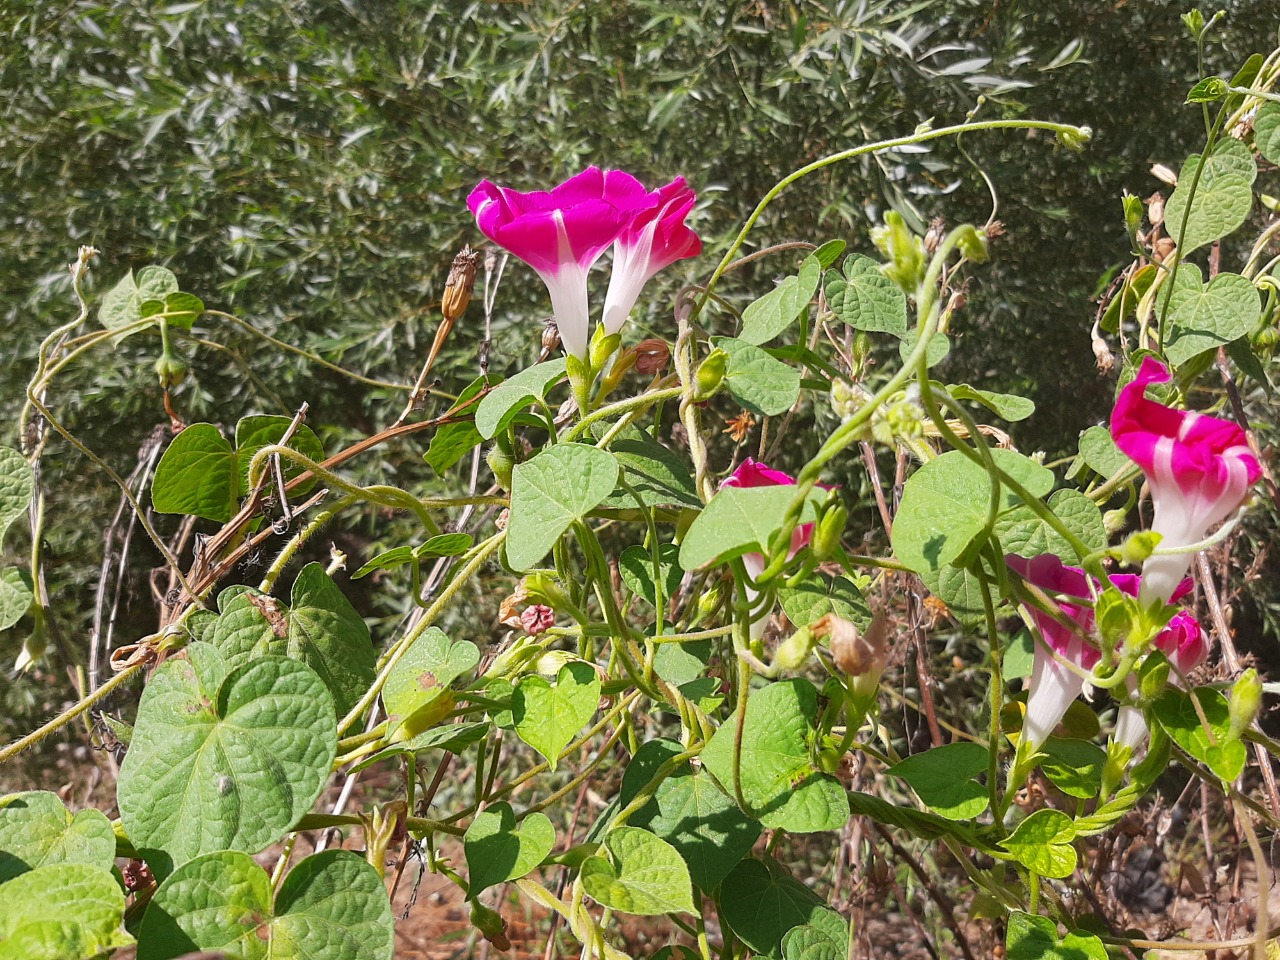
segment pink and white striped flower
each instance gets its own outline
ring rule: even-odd
[[[701,251],[701,241],[697,234],[684,223],[695,202],[696,196],[683,177],[679,177],[648,195],[650,206],[635,215],[615,240],[612,272],[603,310],[602,322],[608,335],[620,332],[646,283],[659,271],[678,260],[698,255]]]
[[[636,178],[624,172],[592,166],[549,191],[521,192],[484,180],[468,195],[468,206],[485,236],[536,270],[548,288],[557,325],[566,351],[584,360],[587,356],[589,319],[587,272],[637,215],[653,208],[652,197]]]
[[[1193,412],[1176,410],[1144,396],[1147,385],[1169,381],[1169,370],[1155,358],[1145,357],[1136,378],[1122,389],[1112,412],[1111,433],[1118,447],[1142,468],[1150,487],[1154,508],[1152,530],[1161,535],[1160,549],[1181,548],[1204,540],[1210,528],[1229,517],[1243,502],[1251,486],[1261,475],[1260,465],[1248,446],[1243,430],[1233,422]],[[1150,556],[1144,564],[1139,598],[1145,603],[1169,599],[1191,564],[1191,553]]]

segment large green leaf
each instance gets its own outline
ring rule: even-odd
[[[1022,505],[1000,515],[996,524],[995,531],[1005,552],[1029,558],[1051,552],[1070,564],[1077,564],[1082,560],[1064,537],[1028,506]],[[1066,488],[1053,492],[1047,503],[1053,514],[1092,551],[1105,549],[1108,539],[1100,508],[1088,497],[1075,489]]]
[[[1060,811],[1052,809],[1042,809],[1033,813],[1020,823],[1001,844],[1017,862],[1029,870],[1042,876],[1059,879],[1069,877],[1077,866],[1077,855],[1072,843],[1076,835],[1072,819]]]
[[[1221,692],[1210,687],[1198,687],[1191,693],[1170,686],[1153,706],[1156,718],[1164,729],[1182,749],[1205,764],[1225,782],[1232,782],[1240,775],[1247,758],[1246,748],[1238,738],[1232,738],[1228,702]],[[1199,712],[1190,698],[1194,695],[1199,705]],[[1201,719],[1201,713],[1208,724],[1208,731]]]
[[[237,497],[242,498],[249,493],[248,472],[252,458],[262,447],[279,444],[293,421],[289,416],[245,416],[236,425]],[[300,423],[289,438],[288,447],[297,451],[312,461],[321,462],[325,457],[323,446],[310,427]],[[282,472],[287,482],[304,472],[304,468],[285,458],[281,458]],[[304,494],[315,485],[313,479],[296,487],[293,493]]]
[[[1180,252],[1183,259],[1196,249],[1231,233],[1244,223],[1253,204],[1252,186],[1257,174],[1257,165],[1250,150],[1239,140],[1225,137],[1217,141],[1196,186],[1194,197],[1189,200],[1190,190],[1202,161],[1201,154],[1193,154],[1187,160],[1178,178],[1178,184],[1165,207],[1164,224],[1169,236],[1177,241],[1185,216],[1186,227]]]
[[[991,482],[985,470],[958,451],[950,451],[927,463],[907,481],[892,532],[894,553],[902,563],[921,574],[936,571],[960,558],[985,525],[991,498]],[[1055,479],[1051,471],[1014,451],[994,448],[991,452],[996,465],[1025,487],[1032,496],[1043,496],[1051,490]],[[1002,505],[1006,508],[1021,502],[1006,488],[1002,487]]]
[[[853,581],[843,576],[831,576],[816,571],[794,587],[784,586],[779,589],[778,598],[783,610],[794,625],[799,628],[809,626],[822,617],[832,613],[853,623],[861,629],[866,629],[871,623],[871,613],[867,601]]]
[[[221,613],[209,636],[231,669],[265,654],[286,655],[304,662],[319,674],[332,694],[336,711],[344,715],[366,691],[375,677],[375,656],[368,627],[320,563],[310,563],[300,571],[293,585],[290,605],[245,587],[227,596],[228,590],[220,597]]]
[[[1067,739],[1049,736],[1039,750],[1047,756],[1041,763],[1041,770],[1058,789],[1071,796],[1083,799],[1090,799],[1098,795],[1106,759],[1106,753],[1096,745],[1080,739]]]
[[[475,413],[475,428],[483,439],[491,439],[504,429],[518,413],[532,402],[543,398],[549,386],[565,373],[566,365],[565,358],[561,357],[526,368],[497,386],[482,399]]]
[[[779,285],[746,307],[742,314],[743,324],[739,339],[749,344],[760,346],[772,340],[793,324],[802,311],[807,308],[818,288],[822,272],[822,265],[816,254],[810,254],[802,263],[798,275],[785,278]]]
[[[1239,275],[1226,273],[1220,274],[1207,284],[1203,284],[1199,269],[1193,264],[1183,263],[1179,267],[1170,296],[1168,320],[1170,326],[1165,339],[1165,355],[1176,368],[1201,353],[1218,348],[1249,334],[1258,323],[1261,310],[1260,291],[1247,279]]]
[[[586,893],[600,904],[621,912],[644,916],[652,916],[670,913],[695,913],[689,871],[676,849],[649,831],[625,825],[607,833],[603,844],[612,857],[591,856],[581,865],[581,880]]]
[[[425,461],[441,477],[464,456],[483,441],[472,418],[441,426],[433,433],[429,448],[424,457]],[[459,416],[473,414],[478,403],[474,398],[487,384],[487,378],[479,377],[463,390],[453,408]]]
[[[818,895],[793,877],[775,860],[746,859],[740,862],[723,882],[720,889],[720,900],[723,917],[733,932],[759,955],[783,960],[783,939],[791,929],[814,923],[826,931],[842,920]]]
[[[845,259],[843,276],[834,271],[828,272],[825,283],[825,291],[829,307],[841,321],[856,329],[871,332],[886,332],[898,337],[906,336],[908,329],[906,296],[895,283],[880,272],[879,264],[865,256],[852,254]]]
[[[474,818],[464,837],[464,853],[468,864],[469,898],[473,899],[483,890],[494,885],[523,877],[540,864],[552,851],[556,840],[555,830],[549,818],[539,812],[529,813],[518,825],[511,804],[500,802],[488,807]]]
[[[797,491],[793,485],[748,488],[726,487],[719,490],[693,522],[680,545],[679,562],[683,569],[692,570],[717,559],[724,561],[749,552],[762,552],[767,550],[770,540],[781,526],[788,506]],[[810,494],[801,514],[800,523],[814,520],[817,507],[826,498],[826,492],[815,488]]]
[[[83,863],[54,863],[28,871],[0,885],[0,960],[88,960],[116,947],[129,944],[133,940],[121,928],[125,904],[124,893],[109,870]]]
[[[698,496],[689,468],[679,455],[636,427],[628,426],[611,443],[609,449],[622,468],[624,478],[631,489],[619,487],[600,505],[620,509],[636,509],[636,495],[648,506],[661,506],[673,504],[701,508],[702,502]]]
[[[757,414],[771,416],[784,413],[794,405],[799,396],[801,381],[799,370],[775,358],[760,348],[740,339],[728,338],[714,338],[713,345],[728,354],[724,385],[742,406]]]
[[[56,794],[44,790],[13,794],[0,798],[0,883],[32,869],[58,863],[82,863],[108,872],[114,863],[116,845],[115,835],[107,818],[100,810],[86,809],[72,815]]]
[[[808,742],[817,712],[817,692],[809,681],[797,678],[772,683],[750,694],[741,743],[741,794],[753,813],[765,826],[795,833],[807,833],[839,829],[849,818],[849,807],[844,790],[834,778],[821,772],[812,762]],[[702,764],[726,789],[733,793],[736,722],[727,722],[716,731],[701,755]]]
[[[890,768],[887,773],[901,777],[913,788],[922,801],[939,814],[949,819],[967,821],[978,817],[987,807],[989,800],[988,789],[972,778],[988,769],[988,750],[972,742],[956,742],[938,746],[906,758]]]
[[[541,676],[529,675],[521,678],[512,698],[512,713],[517,734],[526,743],[545,757],[551,770],[555,769],[561,752],[595,714],[600,696],[600,681],[593,666],[580,660],[564,664],[559,671],[554,686]]]
[[[1006,960],[1108,960],[1109,954],[1099,938],[1083,931],[1070,932],[1063,937],[1059,937],[1056,924],[1049,917],[1037,916],[1014,910],[1009,916],[1006,943]]]
[[[394,927],[390,901],[376,871],[360,857],[345,850],[329,850],[307,858],[290,871],[274,898],[268,874],[244,853],[226,851],[204,855],[181,866],[160,887],[146,910],[139,935],[138,960],[169,960],[195,951],[215,951],[247,960],[390,960],[394,951]]]
[[[27,461],[19,452],[8,447],[0,446],[0,541],[15,520],[27,511],[34,489],[34,475]]]
[[[312,806],[329,775],[338,744],[332,698],[320,677],[304,663],[275,656],[260,657],[228,672],[221,655],[211,646],[194,642],[187,649],[189,659],[168,661],[154,674],[142,695],[133,737],[120,771],[117,798],[126,833],[159,874],[200,854],[220,850],[259,851],[283,835]]]
[[[441,696],[455,679],[475,667],[479,661],[479,649],[469,641],[453,642],[441,629],[432,626],[413,643],[389,674],[381,694],[388,716],[388,735],[392,733],[416,712],[427,708]]]
[[[657,599],[654,580],[654,566],[652,554],[648,548],[638,545],[633,545],[622,552],[618,561],[620,575],[630,591],[654,606]],[[678,588],[684,573],[678,563],[678,548],[673,544],[661,544],[658,549],[659,559],[658,565],[664,602],[668,602]]]
[[[572,523],[583,518],[614,491],[620,470],[617,461],[605,450],[582,444],[571,443],[552,446],[514,469],[506,549],[508,562],[515,570],[526,570],[541,561]]]

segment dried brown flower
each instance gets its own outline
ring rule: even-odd
[[[662,373],[668,365],[670,360],[670,347],[665,341],[657,338],[650,338],[640,342],[634,349],[636,357],[635,368],[641,374],[652,376]]]
[[[467,245],[454,258],[446,282],[440,310],[446,320],[450,325],[464,313],[472,297],[477,267],[480,259],[480,254]]]
[[[738,416],[727,420],[727,427],[723,432],[731,436],[735,443],[740,443],[744,441],[755,424],[753,416],[747,411],[743,410]]]

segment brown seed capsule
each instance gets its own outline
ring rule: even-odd
[[[455,257],[446,281],[441,307],[441,311],[446,321],[453,324],[465,311],[472,297],[477,267],[481,256],[467,244]]]
[[[1164,262],[1174,252],[1176,245],[1173,239],[1166,237],[1162,237],[1153,244],[1152,254],[1154,259],[1159,262]]]
[[[557,325],[554,319],[548,318],[544,323],[541,339],[542,352],[543,358],[548,357],[556,350],[559,345],[561,340]]]
[[[636,357],[635,369],[642,374],[652,376],[662,373],[666,368],[670,359],[670,347],[665,341],[657,338],[649,338],[636,345],[635,349]]]
[[[1158,227],[1164,222],[1164,216],[1165,198],[1159,191],[1155,192],[1145,201],[1147,209],[1147,218],[1152,227]]]

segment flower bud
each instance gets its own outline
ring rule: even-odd
[[[829,500],[821,517],[816,524],[810,546],[815,557],[820,561],[824,561],[831,557],[838,547],[848,520],[848,511],[835,499],[836,495],[833,490],[829,495]]]
[[[827,641],[836,667],[852,679],[860,681],[859,686],[874,686],[879,680],[885,666],[885,619],[882,613],[875,614],[866,632],[860,632],[855,624],[832,613],[824,616],[809,627],[814,639]]]
[[[1259,713],[1263,689],[1262,681],[1256,669],[1250,667],[1240,675],[1230,689],[1228,699],[1230,729],[1229,738],[1237,741],[1253,723]]]
[[[554,319],[549,317],[544,323],[543,330],[541,336],[541,345],[543,354],[548,356],[556,350],[560,344],[561,340],[558,327]]]
[[[670,346],[663,340],[656,338],[650,338],[640,342],[634,349],[636,355],[635,368],[639,373],[649,376],[658,375],[667,369],[670,359]]]
[[[552,650],[544,653],[534,662],[534,669],[536,673],[549,678],[554,678],[558,676],[560,670],[569,663],[583,662],[576,654],[563,650]]]
[[[595,334],[592,338],[589,350],[589,360],[591,368],[596,371],[603,369],[608,360],[618,349],[621,343],[621,333],[603,334],[603,325],[597,325]]]
[[[1057,140],[1066,148],[1077,153],[1082,153],[1085,145],[1092,139],[1092,129],[1086,126],[1064,129],[1058,131]]]
[[[695,376],[695,382],[694,401],[703,402],[714,396],[723,383],[727,369],[728,355],[724,350],[717,348],[710,353],[699,366]]]
[[[571,602],[569,597],[557,581],[551,576],[545,573],[532,573],[525,577],[524,585],[528,598],[536,603],[543,603],[555,610],[562,610],[571,606]]]
[[[971,225],[964,225],[960,230],[957,236],[957,248],[964,257],[975,263],[985,263],[989,258],[989,253],[987,239],[984,234]]]
[[[794,670],[802,666],[808,659],[815,645],[815,641],[809,628],[805,627],[797,631],[779,645],[774,654],[774,663],[779,667],[786,670]]]
[[[486,462],[496,481],[503,490],[509,492],[511,488],[514,463],[514,459],[511,454],[500,445],[496,444],[490,448],[486,456]]]
[[[526,637],[520,637],[510,646],[498,654],[483,672],[483,677],[488,681],[510,678],[522,673],[528,662],[541,653],[541,646],[535,641]]]
[[[523,629],[532,636],[537,636],[545,632],[555,625],[555,613],[550,607],[543,604],[535,604],[526,608],[521,614],[519,619]]]
[[[476,899],[472,899],[470,921],[486,940],[500,951],[508,951],[511,947],[511,943],[506,935],[507,923],[496,911],[484,906]]]
[[[165,352],[155,363],[155,370],[161,387],[166,390],[179,386],[185,379],[189,368],[182,360],[170,353]]]
[[[1159,544],[1162,538],[1160,534],[1148,530],[1134,533],[1118,546],[1109,552],[1123,563],[1136,566],[1142,564],[1148,559]]]
[[[1143,203],[1138,197],[1125,191],[1122,195],[1122,206],[1126,228],[1132,244],[1136,249],[1139,243],[1138,237],[1143,215]]]
[[[885,214],[883,226],[871,229],[871,239],[876,248],[891,261],[881,268],[884,275],[894,282],[909,295],[915,295],[924,276],[926,267],[923,240],[911,232],[900,214],[891,210]]]
[[[452,323],[458,319],[466,309],[472,297],[476,272],[480,257],[468,244],[455,256],[446,280],[441,306],[441,312],[446,322]]]

